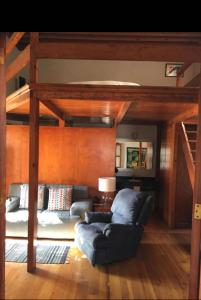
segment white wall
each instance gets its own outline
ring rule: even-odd
[[[186,70],[185,75],[181,80],[181,86],[185,86],[185,84],[186,84],[197,75],[200,73],[200,64],[198,63],[194,63]]]
[[[117,175],[121,176],[125,176],[154,177],[156,173],[156,157],[157,135],[157,126],[153,125],[126,125],[122,124],[117,127],[117,142],[120,142],[124,141],[130,142],[135,141],[133,140],[140,141],[151,142],[153,146],[153,167],[151,170],[139,169],[131,169],[119,168]]]
[[[62,59],[43,59],[39,61],[39,82],[50,83],[65,83],[81,81],[102,81],[107,80],[131,82],[135,82],[141,85],[160,86],[176,86],[176,77],[165,77],[165,64],[168,62],[149,62],[127,61],[117,61],[95,60],[76,60],[68,59],[70,60]],[[182,83],[184,85],[200,72],[199,64],[193,64],[185,73]],[[8,94],[15,90],[15,79],[9,81],[8,86]],[[18,74],[24,77],[28,80],[28,67],[26,67]],[[19,52],[16,48],[9,58],[9,61],[16,57]]]
[[[166,62],[148,62],[128,61],[84,60],[66,60],[62,59],[58,60],[52,59],[44,59],[39,61],[39,81],[46,83],[64,83],[82,81],[94,81],[111,80],[131,82],[135,82],[141,85],[147,85],[154,86],[152,85],[167,86],[176,86],[176,81],[175,77],[165,77],[165,66]],[[185,80],[188,81],[193,77],[193,69],[185,76]]]

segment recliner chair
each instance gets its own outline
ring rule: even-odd
[[[85,217],[85,221],[76,225],[75,241],[79,249],[84,252],[84,253],[91,262],[93,266],[106,264],[125,259],[130,257],[135,254],[143,233],[144,228],[143,227],[147,222],[150,215],[153,209],[153,199],[151,195],[143,192],[136,192],[131,189],[126,188],[118,192],[114,200],[111,208],[111,212],[86,212]]]

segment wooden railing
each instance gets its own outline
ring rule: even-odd
[[[192,188],[193,189],[194,189],[195,175],[195,167],[193,161],[193,159],[190,147],[188,140],[188,138],[183,121],[180,126],[180,134],[182,142],[182,146],[183,148],[184,154],[186,161],[188,171],[191,184]]]

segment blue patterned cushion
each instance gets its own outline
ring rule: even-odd
[[[60,188],[50,188],[49,191],[48,210],[69,210],[72,202],[72,187],[62,187]]]

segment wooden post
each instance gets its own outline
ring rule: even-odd
[[[28,248],[27,271],[30,272],[34,272],[36,268],[36,248],[35,248],[37,236],[37,209],[38,187],[38,172],[39,150],[39,100],[36,98],[34,90],[31,90],[30,95],[30,133],[29,140],[30,138],[29,147],[29,211],[28,234]],[[37,45],[38,41],[38,33],[30,33],[30,84],[37,82],[37,60],[35,56],[35,49]]]
[[[139,145],[139,157],[138,160],[139,158],[138,165],[139,169],[142,165],[142,143],[140,140]]]
[[[195,204],[201,204],[201,157],[200,153],[201,149],[201,81],[200,83],[199,101],[198,116],[198,122],[197,143],[196,156],[195,179],[194,191],[193,202],[193,211],[192,222],[191,245],[191,249],[190,268],[190,272],[189,295],[189,299],[199,299],[199,288],[200,266],[200,258],[201,224],[201,220],[198,220],[194,218],[194,214]]]
[[[6,33],[1,31],[0,36],[0,299],[5,299],[5,209],[6,187],[6,163],[5,159],[6,147],[6,89],[5,67],[6,47]]]

